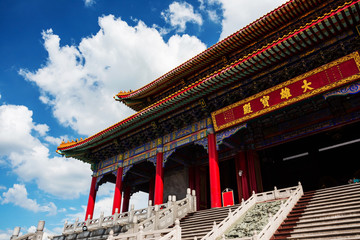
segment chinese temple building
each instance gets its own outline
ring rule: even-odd
[[[291,0],[138,90],[127,92],[121,91],[114,98],[137,112],[133,115],[88,138],[60,144],[57,150],[59,154],[89,163],[93,172],[86,217],[92,219],[97,189],[107,181],[116,184],[112,212],[119,210],[122,202],[122,212],[128,212],[130,195],[139,191],[149,193],[149,198],[155,205],[163,203],[167,195],[176,195],[178,199],[185,198],[187,188],[196,190],[198,209],[222,207],[221,192],[226,188],[234,189],[235,203],[250,197],[252,191],[260,192],[279,187],[294,186],[300,181],[306,191],[348,183],[348,179],[360,176],[360,166],[358,156],[360,142],[360,0]]]

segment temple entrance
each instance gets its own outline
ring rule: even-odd
[[[360,128],[360,123],[354,123],[352,124],[290,142],[259,151],[261,161],[264,190],[270,190],[275,186],[281,188],[296,185],[299,180],[302,184],[305,191],[346,184],[350,178],[354,177],[358,178],[360,173],[360,165],[357,157],[360,144],[359,132]]]
[[[238,196],[238,191],[236,175],[235,158],[234,160],[233,158],[228,160],[220,162],[219,166],[220,168],[221,191],[223,191],[227,188],[229,188],[233,190],[234,196],[234,202],[236,203],[240,203],[241,201]]]
[[[189,188],[196,191],[198,209],[206,209],[210,207],[209,190],[209,178],[208,173],[209,171],[207,161],[208,161],[207,152],[202,146],[194,144],[189,144],[177,148],[170,155],[166,157],[164,176],[164,199],[169,195],[176,195],[177,199],[183,199],[186,195],[186,189]],[[167,202],[167,199],[163,200]]]

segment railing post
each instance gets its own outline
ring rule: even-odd
[[[188,204],[190,212],[194,211],[192,209],[193,205],[192,201],[193,201],[191,194],[191,192],[190,188],[187,188],[187,192],[186,197],[188,201]]]
[[[155,205],[155,209],[154,210],[155,212],[154,225],[152,230],[156,230],[158,229],[159,221],[159,205]]]
[[[67,227],[68,223],[67,219],[64,224],[63,233],[64,233]]]
[[[172,204],[172,197],[170,194],[168,197],[167,207],[170,208]]]
[[[274,188],[274,197],[276,200],[279,196],[278,195],[278,191],[276,185]]]
[[[192,190],[193,202],[193,212],[196,212],[197,210],[197,205],[196,200],[197,202],[196,197],[196,191],[194,190]]]
[[[91,220],[91,219],[89,216],[85,222],[87,227],[88,225],[89,227],[89,224]],[[88,215],[90,216],[90,214]]]
[[[45,222],[46,221],[39,221],[38,224],[37,228],[35,233],[36,237],[37,240],[42,240],[43,235],[44,231],[43,233]]]
[[[172,206],[173,210],[172,212],[173,214],[172,221],[175,222],[178,216],[178,207],[176,201],[176,195],[173,195],[172,198]]]
[[[74,230],[75,231],[78,225],[79,219],[80,218],[76,218],[75,223],[73,228]]]
[[[150,218],[152,214],[152,208],[153,210],[152,204],[152,200],[149,200],[147,210],[147,215],[146,219]]]
[[[176,219],[175,222],[175,230],[176,228],[175,239],[177,240],[181,240],[181,230],[180,223],[179,219]]]
[[[141,225],[139,228],[139,231],[137,235],[137,240],[143,240],[143,228]]]
[[[135,210],[134,212],[134,204],[131,204],[129,216],[129,223],[132,223],[133,222],[134,214]]]
[[[140,229],[138,225],[137,216],[134,216],[133,219],[133,230],[134,232],[138,232],[139,230]]]
[[[298,187],[299,185],[301,195],[303,195],[303,190],[300,180],[298,183]]]
[[[214,220],[213,224],[213,228],[212,228],[215,233],[217,230],[216,220],[215,222]]]
[[[232,213],[231,208],[229,208],[228,217],[230,218]]]
[[[15,227],[12,235],[10,239],[10,240],[15,239],[19,236],[20,230],[22,228],[19,227]]]
[[[107,240],[112,240],[113,238],[113,236],[114,232],[112,228],[109,233],[109,236]]]
[[[113,216],[112,224],[113,226],[116,225],[116,222],[118,218],[119,214],[119,210],[120,209],[116,208]]]
[[[101,227],[103,222],[104,214],[104,212],[101,212],[100,215],[99,222],[98,226]],[[114,216],[113,222],[115,225],[115,221],[116,221]]]

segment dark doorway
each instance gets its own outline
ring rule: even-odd
[[[225,161],[220,162],[220,177],[221,187],[221,191],[223,191],[227,188],[229,188],[234,191],[233,192],[234,196],[234,201],[235,203],[239,203],[242,201],[238,199],[238,193],[236,175],[236,169],[234,159],[230,159]]]
[[[290,142],[259,151],[262,164],[262,173],[264,190],[271,190],[275,186],[282,188],[296,185],[300,181],[306,191],[346,184],[350,178],[359,177],[360,173],[360,161],[357,156],[360,145],[360,123],[352,124]]]

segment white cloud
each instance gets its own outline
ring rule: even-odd
[[[22,150],[29,149],[29,144],[33,141],[33,137],[31,135],[31,131],[34,125],[32,121],[32,111],[29,111],[25,106],[5,105],[1,105],[0,108],[0,153],[3,155],[8,155],[13,152]]]
[[[49,130],[49,126],[45,124],[37,124],[33,126],[33,129],[39,133],[40,135],[41,136],[45,136],[46,134]]]
[[[13,231],[12,229],[8,229],[6,230],[0,230],[0,240],[9,240],[11,238]]]
[[[43,139],[47,142],[56,146],[58,146],[63,142],[61,141],[67,142],[68,139],[69,141],[69,137],[66,135],[62,136],[61,136],[57,138],[56,138],[52,136],[47,136]]]
[[[131,196],[130,201],[130,205],[133,204],[135,209],[139,209],[146,208],[148,205],[148,198],[149,194],[141,191],[136,193],[135,193]]]
[[[19,73],[30,81],[36,83],[41,92],[41,101],[51,106],[54,115],[62,125],[71,127],[81,134],[89,135],[102,130],[134,113],[130,109],[111,98],[120,90],[133,90],[143,86],[207,48],[198,38],[187,35],[173,35],[166,43],[158,30],[147,26],[140,20],[134,28],[120,19],[116,19],[111,15],[99,18],[100,31],[96,35],[82,39],[78,46],[60,46],[60,37],[56,35],[50,30],[43,32],[44,45],[49,55],[46,65],[33,72],[22,69]]]
[[[98,196],[96,197],[112,196],[114,195],[115,185],[115,184],[108,182],[106,183],[101,185],[98,190],[96,195]]]
[[[6,187],[1,185],[0,186],[0,190],[6,190]]]
[[[94,0],[84,0],[85,6],[88,7],[92,6],[97,2]]]
[[[94,214],[94,218],[99,218],[101,213],[104,213],[104,216],[109,216],[112,214],[113,198],[114,197],[104,197],[106,198],[102,198],[97,201],[96,201],[95,205]],[[84,212],[83,217],[85,217],[85,213]]]
[[[52,202],[49,203],[45,205],[42,205],[38,204],[36,200],[30,199],[28,198],[28,194],[26,189],[24,185],[18,184],[14,184],[13,187],[8,189],[8,191],[3,193],[2,196],[1,204],[6,204],[11,203],[15,205],[26,209],[35,212],[48,212],[49,215],[54,215],[57,213],[57,209],[56,205]]]
[[[222,31],[220,36],[220,40],[232,34],[242,28],[276,8],[288,0],[262,0],[260,5],[259,1],[237,0],[207,0],[210,2],[215,2],[221,4],[223,10]]]
[[[194,9],[192,5],[186,2],[173,2],[173,3],[169,5],[169,9],[165,10],[161,14],[167,23],[169,23],[172,27],[176,28],[180,32],[184,32],[186,28],[186,24],[189,22],[197,24],[201,26],[203,24],[203,20],[200,14],[195,12],[194,13]]]
[[[63,229],[64,228],[55,228],[53,229],[55,230],[51,231],[45,227],[44,230],[44,232],[42,240],[48,240],[48,236],[51,236],[60,235]],[[13,229],[8,229],[6,230],[0,230],[0,240],[8,240],[11,238],[13,231]],[[27,233],[33,233],[36,231],[36,227],[34,226],[30,226],[29,228],[25,227],[21,227],[21,230],[19,236],[21,236]]]
[[[91,172],[89,165],[77,160],[58,157],[50,157],[49,149],[37,138],[31,134],[39,124],[34,123],[32,117],[32,112],[26,106],[6,105],[1,105],[0,108],[0,135],[0,156],[6,159],[16,175],[23,181],[35,181],[39,188],[44,191],[53,195],[63,198],[77,198],[82,193],[87,193],[90,180]]]
[[[94,219],[99,218],[101,213],[103,212],[105,217],[106,216],[110,216],[112,212],[113,200],[113,192],[108,196],[99,197],[97,193],[97,197],[94,210]],[[131,204],[134,204],[134,210],[146,208],[148,205],[148,193],[145,193],[140,191],[140,192],[135,193],[131,196],[129,206],[129,211],[130,209]],[[80,211],[73,213],[66,214],[67,219],[64,219],[63,222],[68,221],[69,223],[74,222],[75,222],[77,218],[81,221],[85,218],[86,209],[85,205],[80,206],[82,207],[81,211]],[[105,185],[101,185],[99,189],[100,192],[101,188]],[[115,184],[109,184],[107,183],[110,186]],[[71,210],[77,210],[73,208],[72,208]],[[123,204],[123,198],[122,200],[122,204]],[[120,208],[122,209],[122,205],[121,206]]]
[[[66,218],[61,221],[62,222],[74,223],[78,218],[80,220],[78,221],[83,221],[85,217],[86,209],[87,206],[85,205],[83,205],[81,206],[82,210],[78,212],[66,214]],[[96,203],[95,205],[95,210],[96,208]],[[94,216],[93,218],[98,218]]]
[[[209,19],[214,22],[217,23],[221,22],[220,21],[220,17],[215,10],[209,10],[207,11]]]
[[[218,24],[221,23],[221,16],[220,16],[222,11],[221,4],[218,0],[198,0],[200,4],[199,8],[201,12],[202,12],[206,13],[210,21],[211,21]]]

